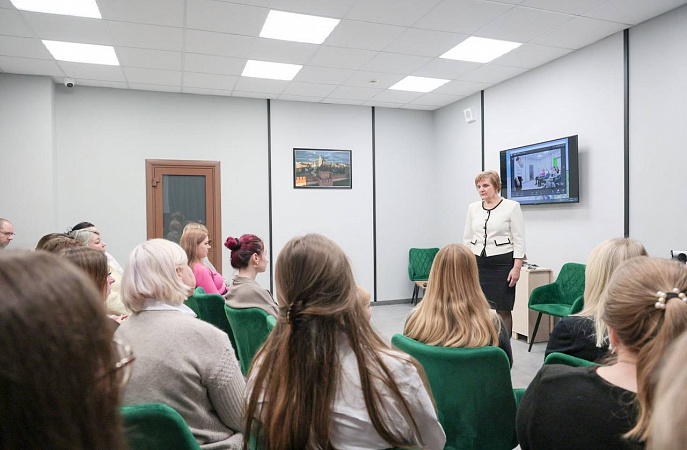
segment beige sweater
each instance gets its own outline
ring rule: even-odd
[[[175,409],[184,419],[198,442],[203,449],[240,449],[243,443],[243,401],[245,382],[230,343],[225,333],[207,323],[176,310],[166,311],[143,311],[132,316],[119,327],[115,335],[131,345],[136,358],[131,379],[125,389],[123,403],[129,405],[148,403],[164,403]]]
[[[278,309],[276,304],[269,291],[261,287],[257,282],[250,278],[246,277],[237,276],[234,277],[232,285],[230,286],[226,295],[226,304],[232,308],[239,309],[258,308],[273,316],[278,317]]]

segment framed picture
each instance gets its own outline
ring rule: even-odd
[[[306,188],[329,189],[352,189],[352,179],[351,162],[352,164],[351,150],[335,150],[315,149],[293,148],[293,157],[294,189]]]

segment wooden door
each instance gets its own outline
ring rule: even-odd
[[[147,239],[164,238],[179,243],[184,226],[191,221],[201,223],[208,228],[211,247],[208,257],[218,272],[222,272],[221,208],[220,195],[220,163],[216,161],[150,160],[146,160],[147,208]]]

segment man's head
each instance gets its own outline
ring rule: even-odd
[[[0,218],[0,250],[5,248],[13,240],[14,236],[13,226],[11,222],[5,219]]]

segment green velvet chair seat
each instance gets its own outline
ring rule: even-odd
[[[599,366],[600,364],[576,357],[562,353],[556,352],[552,352],[545,358],[544,365],[553,364],[561,364],[570,366],[574,367],[595,366]]]
[[[271,315],[267,315],[266,320],[268,331],[271,332],[272,330],[276,325],[277,321],[276,317],[275,317]]]
[[[450,348],[429,346],[396,333],[392,338],[392,345],[412,356],[424,367],[438,410],[438,417],[447,437],[446,448],[496,450],[513,448],[518,445],[515,432],[516,398],[522,396],[523,390],[513,390],[508,358],[503,350],[497,347],[465,348]]]
[[[535,288],[531,293],[529,298],[528,307],[533,310],[539,313],[532,336],[536,336],[541,319],[543,314],[547,314],[557,317],[564,317],[580,311],[583,306],[583,301],[578,298],[583,295],[585,286],[585,264],[567,263],[563,265],[555,282]],[[531,339],[528,351],[530,352],[535,339]]]
[[[225,304],[224,307],[226,316],[233,330],[239,356],[242,373],[246,375],[254,357],[258,350],[268,338],[270,331],[267,325],[267,313],[261,309],[257,308],[236,309],[232,308]]]
[[[183,418],[172,408],[164,404],[158,403],[154,404],[144,404],[121,407],[121,411],[126,439],[129,449],[134,450],[199,450],[200,447]]]

